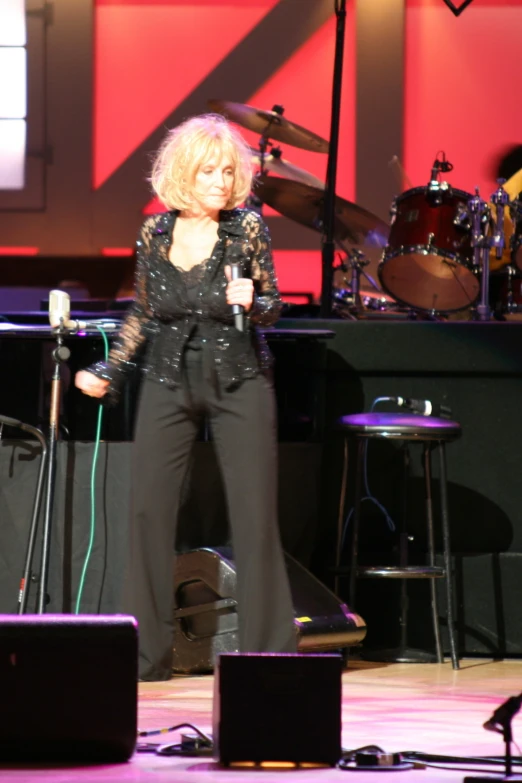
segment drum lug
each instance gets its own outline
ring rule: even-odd
[[[453,221],[454,225],[464,229],[469,230],[471,226],[467,206],[463,204],[459,204],[457,209],[457,213]]]

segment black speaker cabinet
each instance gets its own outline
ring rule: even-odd
[[[134,618],[126,616],[68,615],[0,615],[0,690],[2,707],[0,711],[0,761],[55,760],[109,762],[126,761],[133,754],[137,732],[137,624]]]
[[[223,654],[217,660],[214,684],[213,719],[213,737],[217,756],[222,764],[227,765],[237,762],[284,762],[321,764],[334,766],[341,758],[341,685],[342,659],[340,655],[258,654]]]
[[[215,547],[194,550],[178,555],[176,559],[174,582],[175,610],[174,670],[181,673],[208,672],[213,670],[216,656],[222,653],[238,652],[238,630],[236,606],[236,570],[231,548]],[[294,620],[299,652],[337,650],[358,644],[365,638],[366,631],[364,620],[354,612],[292,557],[285,555],[294,608]]]

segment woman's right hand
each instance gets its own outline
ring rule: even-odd
[[[91,372],[85,370],[81,370],[75,374],[75,385],[85,394],[97,398],[101,398],[106,394],[109,385],[109,381],[99,378]]]

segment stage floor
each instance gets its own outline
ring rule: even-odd
[[[454,672],[449,664],[381,664],[353,662],[343,674],[343,747],[348,750],[374,743],[389,752],[410,750],[457,755],[500,755],[503,751],[502,736],[484,730],[483,724],[497,707],[510,696],[518,695],[522,689],[522,660],[504,662],[471,659],[463,661],[461,671]],[[20,765],[0,768],[1,783],[14,780],[30,783],[36,781],[133,782],[164,781],[189,783],[231,781],[242,783],[288,781],[294,776],[299,781],[352,780],[356,778],[367,783],[382,782],[385,772],[348,772],[335,769],[264,770],[254,769],[222,769],[209,758],[168,758],[139,753],[127,764],[92,767],[28,768]],[[211,732],[213,677],[177,677],[168,683],[144,683],[139,686],[139,725],[141,729],[159,728],[184,721],[193,723],[206,732]],[[461,781],[473,772],[427,768],[422,770],[394,771],[392,780],[424,781]],[[514,738],[522,745],[522,714],[513,721]],[[150,739],[175,742],[178,736],[174,734]]]

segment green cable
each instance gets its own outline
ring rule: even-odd
[[[96,471],[100,440],[103,408],[100,402],[98,413],[94,452],[93,456],[91,474],[91,514],[90,535],[88,547],[84,562],[77,595],[75,614],[79,614],[81,599],[84,587],[87,570],[93,547],[95,534],[95,483]],[[102,336],[104,342],[105,360],[107,361],[109,348],[107,336],[102,328],[97,325],[97,327]]]

